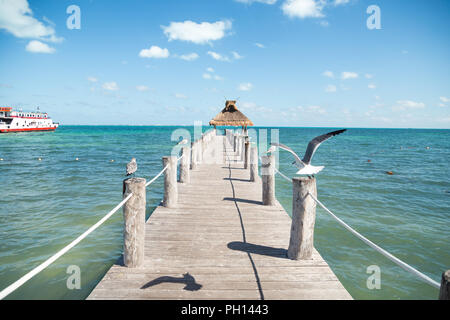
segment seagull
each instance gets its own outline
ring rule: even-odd
[[[133,174],[137,171],[137,163],[135,158],[133,157],[129,163],[127,164],[126,169],[126,175],[129,176]]]
[[[338,135],[346,131],[345,129],[335,131],[316,137],[309,142],[307,149],[302,160],[291,148],[279,143],[271,143],[271,147],[269,149],[266,153],[270,153],[275,151],[277,147],[285,150],[293,154],[295,158],[294,164],[299,168],[299,171],[295,174],[313,175],[319,172],[324,169],[324,166],[313,166],[310,164],[313,156],[315,152],[321,143],[336,135]]]
[[[188,143],[188,139],[184,139],[180,141],[176,144],[178,145],[187,144]]]

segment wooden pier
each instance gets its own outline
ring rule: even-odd
[[[318,252],[313,248],[311,259],[289,260],[287,253],[291,238],[291,219],[276,199],[272,205],[263,205],[262,194],[262,179],[253,172],[251,181],[250,170],[255,170],[255,165],[249,165],[244,170],[250,148],[243,143],[234,148],[234,137],[218,136],[214,132],[205,136],[187,152],[192,160],[188,183],[177,182],[176,204],[166,207],[160,204],[145,223],[144,262],[138,267],[126,267],[121,259],[110,269],[89,296],[88,299],[351,299],[350,295]],[[206,161],[220,158],[225,161]]]

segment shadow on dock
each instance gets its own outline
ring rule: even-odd
[[[201,289],[202,285],[196,282],[195,278],[191,275],[188,272],[181,277],[163,276],[162,276],[155,279],[142,286],[141,289],[145,289],[162,283],[178,283],[185,284],[184,290],[191,291],[196,291]]]
[[[287,258],[287,250],[282,248],[276,248],[249,243],[236,241],[234,241],[227,244],[228,248],[233,250],[262,255],[280,258]]]
[[[259,205],[263,205],[262,201],[251,200],[247,199],[236,198],[230,197],[226,197],[222,200],[230,201],[246,203]]]

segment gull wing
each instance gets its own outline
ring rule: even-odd
[[[348,129],[344,129],[335,131],[316,137],[310,141],[307,147],[307,149],[304,156],[302,160],[305,164],[310,164],[312,158],[316,150],[320,145],[323,142],[334,136],[342,133],[346,131]]]
[[[303,164],[304,163],[300,158],[292,149],[285,145],[280,143],[271,143],[271,146],[275,146],[285,150],[289,152],[294,155],[294,156],[298,162]]]

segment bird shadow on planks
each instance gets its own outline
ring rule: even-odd
[[[262,201],[258,201],[254,200],[245,199],[230,197],[224,197],[223,200],[228,201],[240,202],[245,203],[260,205],[263,205],[263,203]]]
[[[238,241],[228,242],[227,247],[232,250],[233,250],[262,255],[274,257],[279,258],[283,258],[288,259],[287,254],[287,250],[282,248],[276,248],[260,245],[243,242]]]
[[[191,275],[189,273],[185,273],[182,277],[164,276],[159,277],[147,283],[140,288],[142,289],[146,289],[153,286],[163,283],[178,283],[183,284],[186,286],[182,289],[188,291],[197,291],[201,289],[202,285],[196,282],[195,278]]]

